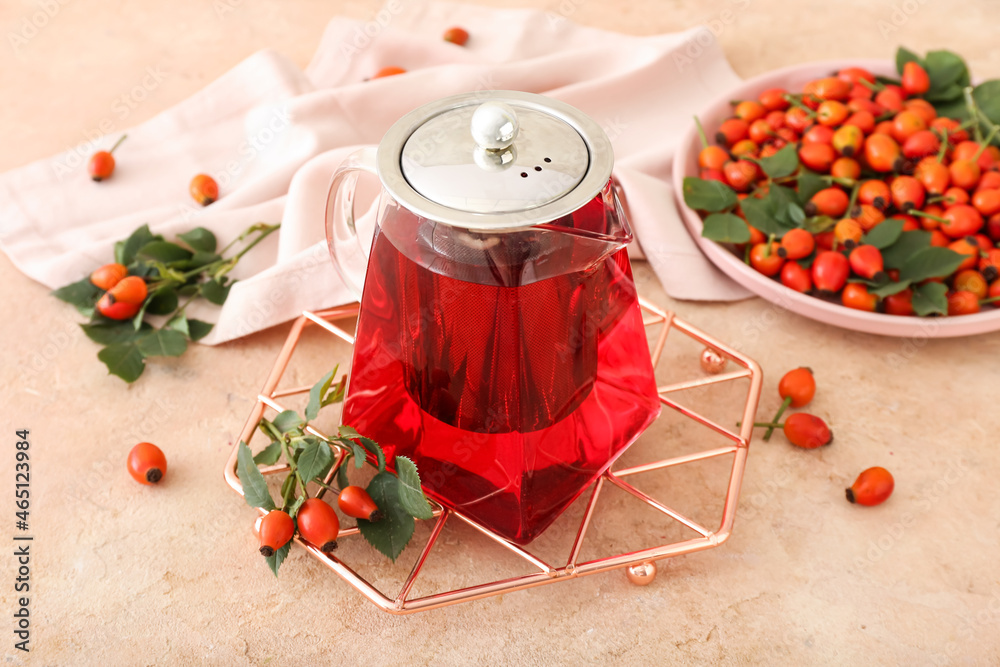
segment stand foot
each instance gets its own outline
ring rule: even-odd
[[[639,586],[645,586],[653,582],[657,574],[657,566],[655,561],[648,561],[626,568],[626,576],[630,583]]]

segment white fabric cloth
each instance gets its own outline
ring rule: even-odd
[[[279,54],[267,50],[256,53],[193,96],[133,129],[115,154],[118,166],[112,178],[96,184],[86,176],[86,159],[90,152],[111,146],[118,134],[0,175],[0,247],[23,273],[52,288],[74,281],[111,259],[113,244],[144,223],[169,239],[197,225],[213,230],[223,245],[255,221],[282,222],[281,230],[245,256],[232,275],[239,279],[222,309],[206,306],[189,314],[218,323],[203,343],[217,344],[292,319],[304,309],[322,309],[354,300],[331,266],[324,239],[324,213],[330,180],[335,167],[356,148],[378,143],[392,122],[417,106],[451,94],[486,89],[514,89],[545,94],[580,108],[605,127],[615,147],[617,177],[624,189],[631,222],[642,249],[669,295],[680,299],[735,300],[750,295],[708,263],[689,236],[677,212],[669,180],[674,147],[699,109],[739,82],[707,28],[649,37],[628,36],[576,25],[561,15],[531,10],[499,10],[461,4],[390,1],[370,23],[335,17],[329,24],[312,62],[304,71]],[[221,199],[203,210],[186,193],[190,178],[199,171],[213,175],[220,184]],[[472,36],[465,48],[444,42],[441,33],[453,24],[465,27]],[[391,64],[407,68],[407,74],[366,81],[377,70]]]

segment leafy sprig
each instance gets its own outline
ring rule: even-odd
[[[131,320],[113,320],[101,315],[95,307],[104,292],[92,283],[89,276],[54,291],[54,296],[75,306],[89,321],[79,326],[90,339],[103,346],[97,355],[111,373],[131,384],[145,371],[146,359],[154,357],[177,357],[186,351],[188,342],[200,340],[211,331],[213,324],[188,317],[185,311],[194,300],[202,298],[218,306],[224,303],[234,282],[228,276],[241,258],[281,225],[260,223],[251,226],[221,250],[217,251],[217,239],[211,231],[198,227],[178,236],[178,242],[169,242],[161,235],[152,233],[147,225],[140,226],[127,238],[115,243],[114,262],[126,266],[129,275],[139,276],[146,282],[147,297]],[[224,256],[240,242],[244,246],[230,258]],[[161,317],[162,326],[156,326],[149,318]]]
[[[270,420],[263,418],[257,426],[271,441],[254,456],[245,441],[238,444],[237,472],[243,485],[245,501],[253,507],[285,510],[294,519],[300,507],[310,496],[310,487],[324,489],[335,493],[349,485],[348,472],[352,458],[356,469],[361,469],[368,460],[378,471],[365,488],[383,514],[379,521],[356,520],[360,533],[373,547],[395,562],[413,535],[416,519],[430,519],[434,514],[422,490],[417,466],[407,457],[395,456],[392,463],[396,470],[395,475],[388,471],[385,452],[379,444],[346,425],[340,426],[337,435],[326,438],[308,427],[324,407],[343,400],[347,376],[334,383],[338,368],[334,368],[312,387],[303,416],[292,410],[283,411]],[[274,466],[283,458],[289,468],[280,490],[280,504],[275,504],[259,466]],[[284,557],[277,553],[268,560],[275,575]],[[339,467],[334,472],[339,488],[331,486],[327,480],[335,464]],[[337,462],[340,451],[346,454]]]

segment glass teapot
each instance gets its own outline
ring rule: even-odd
[[[659,414],[660,404],[626,248],[632,236],[611,181],[613,154],[609,139],[593,120],[569,105],[531,93],[498,91],[457,95],[419,107],[392,126],[378,147],[355,152],[334,174],[327,206],[327,238],[336,270],[362,302],[342,421],[383,445],[390,463],[397,454],[416,462],[427,494],[511,542],[526,545],[554,521]],[[363,171],[377,175],[382,187],[374,228],[358,229],[353,212],[357,175]]]

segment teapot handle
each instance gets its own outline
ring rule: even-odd
[[[335,171],[328,195],[326,214],[326,233],[328,245],[334,266],[344,283],[360,301],[370,252],[371,234],[366,234],[367,238],[362,239],[356,226],[354,203],[359,172],[366,172],[376,176],[376,147],[366,147],[351,154]]]

